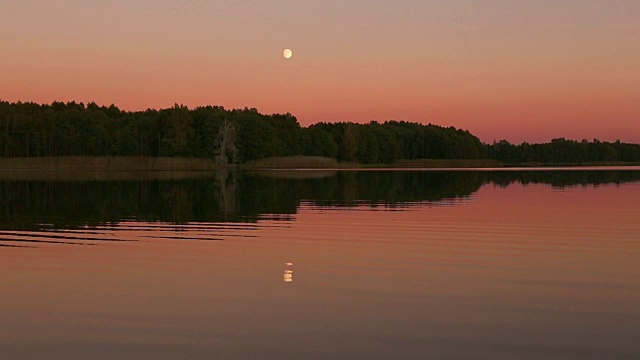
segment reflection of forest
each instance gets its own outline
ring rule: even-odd
[[[180,223],[193,222],[254,222],[264,217],[285,218],[296,213],[302,200],[309,201],[318,206],[346,206],[363,205],[391,207],[405,207],[417,203],[437,204],[441,201],[468,197],[488,183],[506,186],[515,182],[548,184],[557,187],[580,185],[618,184],[640,180],[640,171],[503,171],[497,172],[475,171],[340,171],[325,177],[305,176],[299,172],[293,178],[257,173],[245,173],[227,172],[178,180],[151,180],[147,177],[140,180],[114,181],[50,181],[0,180],[0,228],[5,229],[36,229],[48,223],[58,228],[72,228],[116,222],[126,219]]]

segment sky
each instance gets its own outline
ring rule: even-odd
[[[255,108],[264,113],[293,113],[304,126],[317,122],[405,120],[467,129],[486,142],[497,140],[540,142],[554,138],[616,140],[640,143],[640,1],[538,0],[393,0],[304,0],[237,1],[97,0],[0,0],[0,100],[46,102],[71,100],[117,106],[127,110],[170,107],[176,103],[189,106],[220,105],[229,108]],[[292,59],[283,59],[282,50],[290,47],[294,53]]]

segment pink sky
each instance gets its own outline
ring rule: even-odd
[[[55,100],[112,103],[128,110],[165,107],[178,103],[195,106],[255,107],[266,113],[292,112],[303,125],[324,121],[406,120],[468,129],[485,141],[505,138],[511,141],[546,141],[554,137],[640,142],[640,4],[634,1],[460,1],[290,1],[123,1],[30,1],[0,3],[0,100],[50,102]],[[281,54],[284,48],[293,48],[295,57],[286,61]]]

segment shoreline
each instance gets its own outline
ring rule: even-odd
[[[504,171],[558,169],[565,170],[590,168],[596,170],[614,167],[618,168],[635,167],[640,166],[640,162],[594,162],[549,164],[541,163],[518,163],[510,164],[488,159],[436,159],[402,160],[395,163],[385,164],[366,164],[345,162],[341,163],[334,159],[317,157],[288,157],[270,158],[245,164],[236,165],[220,166],[212,159],[168,157],[90,157],[73,156],[67,157],[0,158],[0,171],[37,171],[114,172],[187,171],[249,170],[253,171],[286,170],[302,171],[307,170],[414,170],[500,170]]]

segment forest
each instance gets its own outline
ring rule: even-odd
[[[261,114],[255,108],[228,109],[218,106],[205,106],[191,109],[181,104],[166,109],[138,111],[124,111],[115,106],[100,106],[94,103],[56,102],[45,104],[0,101],[0,157],[123,156],[208,158],[228,163],[240,164],[263,158],[300,155],[330,157],[342,162],[370,164],[388,164],[399,160],[422,159],[492,159],[511,164],[539,163],[560,164],[599,162],[640,162],[640,144],[591,140],[574,141],[561,138],[542,144],[512,144],[505,140],[486,145],[468,131],[450,127],[401,121],[370,122],[365,124],[346,122],[330,123],[322,122],[303,128],[292,114]]]

